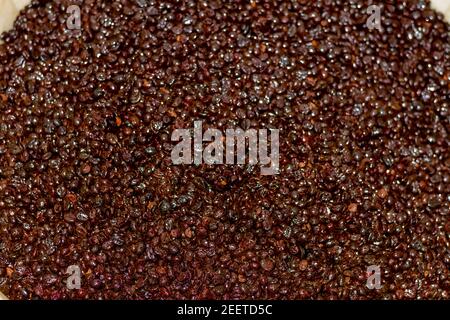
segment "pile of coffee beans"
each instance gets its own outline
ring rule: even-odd
[[[34,1],[18,16],[13,30],[2,34],[0,49],[0,291],[16,299],[449,299],[450,107],[450,28],[426,1],[296,0],[161,0],[82,0]],[[170,136],[176,128],[191,128],[197,119],[210,128],[280,129],[280,173],[263,177],[257,165],[173,165],[170,156],[174,144]],[[80,289],[69,288],[67,271],[72,266],[80,268]],[[381,28],[369,28],[370,5],[379,7]],[[370,267],[380,270],[379,285],[371,286]],[[73,21],[71,5],[80,9],[78,29]]]

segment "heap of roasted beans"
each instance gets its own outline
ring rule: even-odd
[[[93,298],[98,299],[385,299],[449,299],[450,105],[450,28],[426,1],[363,1],[359,0],[235,1],[83,0],[35,1],[20,14],[12,31],[3,33],[0,48],[0,291],[15,299]],[[280,174],[264,177],[256,165],[172,165],[170,154],[174,145],[170,136],[176,128],[191,128],[195,119],[212,128],[275,128],[280,130]],[[76,265],[81,271],[81,289],[67,289],[68,267]],[[382,29],[367,27],[369,5],[380,5]],[[379,266],[382,288],[371,290],[367,285],[369,266]],[[68,28],[69,5],[80,6],[80,29]]]

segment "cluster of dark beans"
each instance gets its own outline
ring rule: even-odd
[[[138,299],[449,299],[450,106],[450,28],[426,1],[375,1],[381,9],[382,30],[366,28],[367,8],[373,1],[349,0],[260,0],[240,1],[198,0],[34,1],[18,16],[13,30],[2,34],[0,49],[0,291],[15,299],[117,298]],[[174,145],[170,137],[174,129],[192,127],[194,120],[203,120],[206,126],[217,128],[280,128],[280,175],[261,177],[259,168],[246,165],[172,165],[170,153]],[[68,290],[66,269],[74,264],[81,269],[81,289]],[[367,286],[368,266],[380,266],[381,288],[372,290]],[[80,5],[81,30],[68,29],[69,5]]]

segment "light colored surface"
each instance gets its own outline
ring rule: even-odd
[[[11,29],[13,25],[14,21],[18,14],[20,10],[26,6],[31,0],[0,0],[0,32]],[[450,0],[431,0],[432,6],[434,9],[444,14],[448,23],[450,23]],[[5,300],[7,299],[0,291],[0,300]]]

